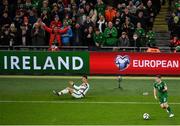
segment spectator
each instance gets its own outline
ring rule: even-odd
[[[51,29],[53,27],[59,27],[59,29],[62,25],[61,21],[59,20],[59,16],[57,15],[56,14],[53,21],[51,21],[50,25]]]
[[[20,26],[20,30],[18,32],[18,40],[17,44],[20,45],[26,46],[31,44],[31,29],[28,28],[30,27],[26,27],[28,26],[24,24]]]
[[[5,27],[5,24],[2,28],[2,31],[0,39],[0,43],[1,45],[5,45],[9,46],[10,44],[10,38],[11,40],[10,34],[9,27],[7,24]]]
[[[116,11],[112,6],[108,6],[106,10],[105,11],[105,18],[107,22],[112,22],[114,17],[115,17],[116,13]]]
[[[48,6],[48,0],[44,0],[43,3],[43,5],[41,9],[41,13],[44,13],[42,12],[46,11],[48,15],[50,12],[50,8]]]
[[[77,23],[81,25],[83,25],[86,20],[86,16],[85,13],[84,8],[82,8],[80,7],[77,14]]]
[[[179,38],[180,36],[180,21],[178,16],[175,16],[174,19],[174,21],[171,25],[171,34],[172,36],[177,35]]]
[[[147,7],[145,7],[143,2],[141,2],[141,3],[137,8],[137,14],[139,11],[143,11],[145,14],[146,8]]]
[[[121,17],[122,21],[122,23],[125,23],[126,18],[127,19],[131,19],[132,16],[131,15],[129,12],[128,8],[125,8],[123,13]]]
[[[14,23],[13,22],[10,26],[9,33],[10,31],[10,40],[9,45],[12,46],[17,44],[17,28],[16,28]]]
[[[122,16],[120,12],[118,11],[117,10],[115,17],[113,19],[113,23],[115,23],[117,19],[121,22],[119,23],[122,23],[122,17],[120,16]]]
[[[122,31],[127,33],[128,37],[130,40],[131,41],[133,34],[135,30],[134,24],[130,22],[130,19],[126,18],[125,23],[122,24]]]
[[[118,3],[117,6],[117,12],[122,13],[124,8],[122,3]]]
[[[108,22],[108,25],[104,32],[104,33],[106,40],[105,45],[108,46],[116,46],[117,44],[117,39],[118,33],[116,28],[114,27],[112,22]]]
[[[89,16],[87,16],[86,18],[86,22],[85,20],[83,27],[84,27],[84,32],[86,32],[90,26],[93,27],[94,27],[94,24],[91,20]]]
[[[145,46],[145,30],[141,27],[141,23],[139,21],[137,24],[137,28],[135,30],[135,34],[137,34],[140,42],[139,45],[140,46]]]
[[[106,26],[105,23],[106,23],[103,15],[100,15],[100,17],[96,24],[96,28],[98,28],[101,33],[104,32]]]
[[[156,12],[152,4],[152,1],[150,0],[148,0],[147,5],[147,10],[148,20],[147,24],[148,30],[151,30],[153,26],[154,19],[157,13]]]
[[[118,34],[118,39],[120,36],[122,31],[121,28],[121,24],[120,19],[117,18],[114,24],[114,25],[117,30]]]
[[[81,46],[82,44],[83,37],[83,33],[84,33],[81,26],[78,24],[77,23],[73,29],[73,34],[74,32],[73,39],[72,43],[73,41],[72,45],[75,46]]]
[[[57,4],[58,3],[53,3],[53,8],[51,12],[51,19],[52,21],[55,17],[59,19],[58,20],[61,18],[61,20],[64,18],[64,14],[61,13],[60,15],[60,10]],[[61,17],[59,17],[60,16],[61,14]]]
[[[180,46],[177,46],[175,49],[174,53],[180,52]]]
[[[50,33],[49,45],[52,46],[53,43],[58,44],[58,46],[61,46],[62,45],[61,40],[61,34],[66,33],[67,32],[69,28],[67,27],[63,29],[60,29],[56,26],[55,26],[51,28],[47,27],[43,22],[42,24],[43,26],[46,31]]]
[[[20,15],[20,11],[16,11],[15,18],[14,16],[13,22],[14,22],[16,27],[18,28],[16,29],[20,29],[20,27],[22,23],[22,19]]]
[[[31,25],[32,26],[37,20],[37,16],[36,12],[37,14],[36,10],[30,10],[29,15],[29,22]]]
[[[89,48],[89,49],[93,48],[95,45],[95,43],[93,37],[93,31],[94,33],[93,28],[91,25],[88,29],[88,30],[85,34],[85,40],[83,45],[90,47]]]
[[[41,13],[41,17],[42,21],[43,22],[47,25],[49,25],[50,23],[50,17],[47,11],[45,10]],[[56,24],[61,26],[61,23],[57,24],[59,23]],[[54,23],[51,24],[54,24],[55,22],[54,20]]]
[[[69,27],[68,31],[66,33],[62,34],[62,38],[61,36],[62,40],[62,45],[65,46],[70,46],[70,40],[73,35],[72,31],[73,30]],[[69,26],[69,24],[67,20],[64,20],[62,29],[64,29],[64,28]]]
[[[151,29],[148,33],[147,31],[146,38],[146,44],[150,47],[154,46],[155,45],[156,45],[155,32],[154,33]]]
[[[135,30],[135,33],[137,33],[137,35],[141,37],[145,37],[145,31],[142,27],[140,21],[139,23],[138,21],[137,26]]]
[[[66,14],[64,20],[63,18],[63,22],[66,21],[67,25],[70,25],[71,27],[72,23],[72,20],[69,15],[70,14]]]
[[[105,40],[105,37],[103,33],[101,32],[99,32],[101,31],[97,28],[93,36],[94,41],[97,48],[101,48],[104,44]]]
[[[25,26],[27,30],[31,31],[32,26],[33,25],[29,23],[29,20],[27,16],[26,15],[23,19],[22,25],[24,25]]]
[[[9,5],[8,0],[3,0],[3,11],[4,11],[8,12],[10,8],[9,9]]]
[[[45,44],[45,38],[44,40],[45,36],[45,32],[41,27],[39,23],[37,23],[39,22],[35,23],[31,32],[32,41],[32,45],[35,46],[44,46]]]
[[[119,41],[117,45],[120,47],[128,47],[129,45],[129,39],[126,33],[124,32],[122,32],[121,37],[120,36]]]
[[[7,24],[10,25],[11,23],[12,22],[10,17],[8,16],[8,12],[5,11],[0,19],[0,25],[3,26]]]
[[[134,22],[134,23],[136,26],[139,21],[140,23],[142,28],[147,29],[148,29],[148,27],[146,21],[147,20],[144,16],[144,12],[143,11],[139,11],[137,16]]]
[[[96,3],[95,8],[97,11],[97,15],[100,16],[100,15],[104,16],[105,14],[106,5],[104,4],[102,0],[97,0],[97,5]]]
[[[135,15],[137,10],[136,6],[133,4],[133,1],[129,1],[129,5],[127,7],[129,11],[132,15]]]
[[[170,41],[170,46],[173,47],[180,46],[180,41],[177,36],[174,36]]]
[[[90,12],[89,15],[91,19],[91,21],[95,24],[97,20],[98,16],[97,14],[97,10],[92,7]]]

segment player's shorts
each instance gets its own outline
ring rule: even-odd
[[[81,92],[74,90],[72,94],[71,95],[76,98],[83,98],[84,96]]]
[[[167,103],[168,97],[166,96],[163,96],[159,97],[160,104]]]

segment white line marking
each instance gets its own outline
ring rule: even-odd
[[[25,75],[0,75],[0,78],[18,78],[22,79],[26,78],[24,79],[28,78],[26,79],[30,78],[31,80],[31,78],[36,79],[79,79],[82,77],[80,76],[41,76]],[[139,76],[141,77],[135,76],[123,76],[122,75],[123,79],[127,79],[130,80],[128,79],[135,80],[142,80],[140,79],[145,80],[151,80],[155,78],[153,77],[143,77]],[[89,79],[117,79],[117,76],[89,76]],[[180,80],[180,77],[163,77],[163,79],[172,80]]]
[[[150,105],[155,104],[159,104],[155,102],[111,102],[101,101],[97,102],[91,101],[93,102],[88,102],[76,101],[78,102],[72,101],[11,101],[7,100],[9,101],[0,101],[0,103],[51,103],[66,104],[142,104],[146,105],[146,104]],[[175,105],[180,105],[180,103],[173,102],[171,103],[168,104]]]

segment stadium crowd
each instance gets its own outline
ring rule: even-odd
[[[175,47],[176,47],[176,51],[180,52],[180,0],[175,1],[172,3],[174,3],[171,11],[172,12],[171,14],[168,22],[169,30],[171,33],[171,35],[170,46]]]
[[[94,48],[100,48],[103,46],[118,46],[123,47],[132,46],[136,47],[145,46],[151,46],[156,44],[155,38],[155,34],[152,30],[154,20],[156,16],[159,12],[161,7],[161,0],[0,0],[0,45],[8,45],[6,46],[20,45],[27,46],[25,45],[39,46],[50,45],[50,47],[54,48],[57,46],[86,46]],[[171,27],[172,34],[177,33],[174,30],[174,24],[173,20],[180,15],[180,7],[178,7],[177,11],[174,18],[172,18],[172,22],[169,20]],[[178,26],[177,30],[180,29]]]

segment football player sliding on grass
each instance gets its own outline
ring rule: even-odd
[[[85,97],[86,93],[88,92],[89,88],[88,80],[86,79],[88,79],[87,76],[83,75],[85,76],[82,76],[82,84],[79,86],[75,85],[73,81],[68,82],[70,83],[70,87],[68,87],[58,92],[58,91],[53,90],[53,93],[59,96],[67,94],[69,94],[74,97],[77,98],[81,98]]]
[[[160,103],[160,106],[161,108],[166,110],[168,112],[169,116],[169,117],[173,117],[174,115],[171,110],[171,109],[168,104],[167,100],[168,96],[168,94],[167,89],[168,91],[166,83],[161,80],[161,76],[159,75],[158,74],[155,78],[154,89],[154,97],[157,101],[158,99]],[[157,95],[157,91],[158,93],[158,98]]]

